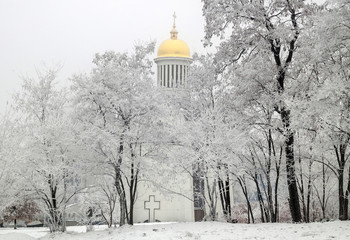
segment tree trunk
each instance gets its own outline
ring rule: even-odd
[[[297,183],[295,173],[295,167],[294,152],[293,148],[294,144],[294,133],[290,129],[290,111],[282,107],[281,114],[282,120],[284,124],[285,134],[286,139],[285,142],[286,164],[287,178],[288,189],[289,195],[289,205],[292,218],[293,222],[301,222],[302,218],[300,208],[298,192]]]
[[[277,222],[279,218],[278,205],[278,189],[280,173],[280,169],[282,158],[283,152],[283,148],[281,145],[280,150],[279,160],[275,162],[276,168],[276,178],[274,192],[275,199],[274,208],[274,213],[275,211],[274,218],[272,220],[272,222]]]
[[[206,215],[205,210],[205,194],[204,196],[205,190],[205,185],[203,169],[204,168],[202,163],[198,162],[192,165],[192,171],[193,197],[194,201],[192,202],[194,203],[195,221],[202,221],[205,215]]]
[[[247,190],[246,184],[244,178],[238,177],[237,178],[237,179],[241,187],[243,193],[245,197],[247,204],[247,209],[248,225],[251,221],[250,219],[252,219],[252,224],[253,223],[255,222],[254,217],[251,206]]]
[[[326,185],[327,181],[326,174],[326,163],[325,165],[323,154],[321,158],[322,160],[322,186],[321,193],[318,188],[313,184],[314,186],[313,188],[315,192],[322,211],[322,218],[323,220],[326,219],[326,213],[327,199],[328,199],[326,196]]]
[[[298,145],[299,153],[298,159],[299,167],[299,179],[297,179],[297,182],[299,189],[301,197],[302,209],[303,216],[303,220],[306,221],[306,213],[305,196],[304,183],[304,179],[303,174],[304,176],[303,170],[303,166],[301,161],[300,146],[301,145]]]
[[[63,181],[64,185],[64,189],[62,190],[64,190],[63,203],[62,220],[62,222],[61,231],[64,232],[66,231],[66,213],[67,197],[67,186],[66,177],[68,177],[67,169],[64,169],[64,177]]]
[[[321,206],[323,219],[327,218],[326,217],[326,173],[325,166],[326,165],[322,164],[322,197]],[[324,161],[323,156],[322,157],[322,161]]]
[[[121,170],[120,168],[122,163],[123,157],[122,157],[124,150],[124,131],[123,133],[120,137],[119,148],[118,154],[119,154],[118,158],[118,162],[114,165],[115,175],[115,185],[119,198],[120,214],[119,225],[121,226],[125,225],[126,215],[126,201],[125,192],[122,186],[122,181]]]
[[[125,200],[125,195],[123,192],[120,196],[119,200],[120,206],[120,218],[119,225],[122,226],[126,224],[126,211],[125,204],[126,198]]]
[[[311,201],[312,187],[312,162],[310,159],[308,173],[308,177],[307,194],[306,211],[306,217],[305,215],[306,222],[310,222],[310,205]]]
[[[275,219],[275,214],[273,204],[272,186],[271,185],[270,173],[268,170],[267,179],[267,195],[268,207],[269,219],[266,220],[269,222],[274,222],[273,219]]]
[[[229,181],[229,177],[227,174],[226,179],[224,182],[219,176],[218,181],[219,191],[221,203],[223,211],[223,213],[227,221],[230,221],[231,219],[231,209],[230,196]]]
[[[131,158],[130,175],[129,195],[130,205],[130,209],[128,221],[128,224],[133,225],[134,206],[136,197],[137,187],[138,183],[138,179],[139,167],[137,163],[135,163],[135,152],[131,143],[129,146],[131,153]],[[140,147],[140,157],[141,155],[141,145]]]
[[[49,211],[51,220],[50,225],[50,232],[55,232],[60,230],[60,226],[62,221],[59,211],[57,203],[57,194],[56,196],[57,191],[57,187],[54,182],[53,179],[53,177],[50,173],[49,179],[50,195],[50,199],[47,200],[50,202],[49,207]]]
[[[125,193],[121,185],[121,180],[120,168],[119,166],[115,166],[115,185],[119,198],[120,216],[119,221],[119,225],[121,226],[125,225],[126,215],[126,200]]]
[[[346,195],[347,195],[344,191],[344,171],[346,160],[346,155],[345,157],[347,145],[342,143],[343,144],[339,144],[339,150],[337,146],[334,146],[334,147],[336,154],[339,167],[337,173],[338,171],[338,188],[339,208],[339,220],[347,220],[348,218],[348,200]],[[349,189],[349,185],[347,189],[348,190]]]
[[[260,210],[261,218],[261,222],[263,223],[269,221],[264,202],[259,185],[257,174],[256,171],[253,177],[254,182],[255,182],[258,198]]]
[[[131,174],[130,177],[129,194],[129,199],[130,209],[128,223],[129,225],[133,225],[133,218],[134,206],[135,196],[134,194],[136,190],[136,184],[137,178],[136,180],[135,166],[134,159],[135,157],[134,152],[132,146],[132,144],[129,144],[129,146],[131,153],[131,159],[130,174]],[[135,190],[134,188],[135,186]]]
[[[347,220],[345,217],[345,210],[346,212],[345,205],[345,199],[343,186],[344,182],[344,171],[343,169],[339,169],[338,172],[338,189],[339,207],[339,220]]]
[[[275,213],[273,205],[273,194],[272,192],[271,173],[272,158],[273,152],[275,157],[275,153],[273,145],[272,132],[270,128],[268,131],[267,139],[268,145],[268,160],[266,170],[266,177],[267,189],[267,193],[268,211],[269,217],[268,221],[270,222],[274,222],[275,217]],[[276,181],[278,181],[278,177],[276,177]]]
[[[345,195],[345,217],[347,221],[349,218],[348,214],[349,206],[348,207],[349,202],[350,188],[350,165],[349,167],[348,178],[347,189]]]
[[[211,190],[210,188],[209,179],[207,175],[205,178],[206,178],[207,192],[208,190],[209,204],[208,202],[209,208],[209,216],[211,221],[215,221],[216,219],[216,210],[217,202],[216,204],[217,199],[216,184],[216,179],[215,177],[212,186]]]
[[[230,221],[231,219],[231,207],[230,194],[230,190],[229,177],[227,173],[227,177],[225,183],[225,195],[226,211],[227,217]]]
[[[113,223],[113,213],[111,212],[110,211],[109,218],[108,228],[111,228]]]

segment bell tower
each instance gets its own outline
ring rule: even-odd
[[[167,89],[186,88],[188,84],[187,79],[189,67],[193,60],[190,56],[190,51],[188,45],[183,41],[178,39],[178,31],[176,30],[176,26],[175,22],[176,18],[175,12],[173,16],[174,18],[173,27],[170,33],[170,39],[166,40],[162,42],[158,49],[157,58],[153,59],[157,65],[157,86],[161,88]]]

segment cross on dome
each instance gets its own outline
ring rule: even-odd
[[[174,20],[173,24],[173,28],[170,33],[171,33],[171,39],[176,40],[177,38],[178,31],[176,30],[176,26],[175,22],[176,16],[175,11],[173,15]]]
[[[187,44],[183,41],[179,39],[178,38],[178,32],[176,28],[176,19],[177,17],[175,11],[173,14],[173,27],[170,33],[170,39],[168,39],[162,42],[159,47],[157,57],[176,57],[191,58],[190,54],[190,50]]]
[[[176,13],[174,12],[173,16],[174,20],[173,24],[173,28],[176,28],[175,19],[176,21]]]

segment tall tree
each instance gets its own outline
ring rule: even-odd
[[[73,89],[76,94],[76,117],[84,124],[87,140],[100,157],[103,168],[109,169],[106,173],[113,176],[114,186],[119,196],[120,218],[120,226],[126,223],[133,224],[133,210],[137,194],[137,188],[144,161],[154,149],[154,133],[158,129],[152,127],[155,122],[156,110],[156,99],[151,77],[151,69],[152,63],[147,56],[154,51],[154,42],[143,46],[136,46],[133,54],[108,52],[96,55],[93,61],[95,66],[90,76],[74,76],[73,81]]]
[[[25,78],[23,84],[22,91],[16,97],[16,108],[18,112],[20,124],[22,142],[19,146],[19,156],[21,163],[24,167],[21,171],[22,176],[26,179],[26,185],[22,187],[37,195],[40,200],[43,212],[47,214],[49,221],[50,231],[65,231],[65,221],[64,217],[67,204],[80,189],[79,182],[80,182],[78,162],[79,156],[79,146],[74,135],[74,128],[67,114],[67,99],[64,91],[55,89],[55,83],[58,70],[48,69],[37,72],[37,79],[33,78]]]
[[[298,71],[299,75],[295,82],[295,86],[299,86],[295,92],[295,108],[297,113],[295,117],[304,119],[303,125],[315,132],[322,137],[322,146],[327,149],[333,152],[333,160],[325,157],[324,153],[320,154],[321,162],[331,169],[335,174],[338,180],[339,219],[344,220],[348,219],[348,199],[350,192],[350,177],[345,176],[350,163],[348,161],[350,154],[349,148],[350,140],[350,124],[349,120],[350,112],[350,97],[349,93],[350,71],[350,36],[349,32],[350,26],[350,2],[347,0],[337,0],[328,6],[313,17],[306,35],[302,41],[306,43],[314,43],[306,47],[302,47],[300,53],[296,56],[300,59],[303,59]],[[308,78],[308,82],[303,80]]]
[[[206,44],[211,44],[211,39],[215,36],[220,37],[221,41],[217,55],[217,63],[219,71],[224,71],[234,63],[242,64],[247,62],[256,63],[257,57],[264,59],[259,64],[269,65],[264,69],[270,68],[271,75],[267,75],[266,73],[254,71],[255,75],[249,72],[246,76],[242,75],[241,81],[256,81],[262,83],[261,80],[265,83],[261,85],[261,89],[265,89],[265,84],[270,83],[271,97],[274,112],[278,113],[282,122],[282,129],[285,140],[285,150],[290,212],[294,222],[298,222],[302,221],[295,172],[294,143],[294,132],[291,126],[291,113],[290,108],[287,103],[287,95],[290,84],[288,75],[292,65],[301,29],[303,19],[310,9],[304,1],[294,0],[289,0],[281,1],[277,0],[265,1],[254,1],[246,0],[242,1],[232,0],[228,1],[224,0],[215,1],[203,0],[204,3],[203,12],[206,19],[206,37],[205,35]],[[263,74],[263,78],[259,78],[259,74]]]

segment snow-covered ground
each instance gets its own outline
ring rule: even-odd
[[[180,239],[185,240],[213,240],[264,239],[307,240],[311,239],[324,240],[338,239],[345,240],[350,239],[350,221],[336,221],[334,222],[302,224],[289,224],[285,223],[267,224],[233,224],[214,222],[188,223],[176,223],[142,224],[131,226],[124,226],[120,228],[107,229],[103,226],[99,226],[94,232],[84,233],[86,227],[68,227],[68,232],[64,233],[48,234],[47,228],[24,228],[16,230],[10,229],[0,229],[0,240],[34,240],[38,239],[47,240],[136,240],[176,240]]]

